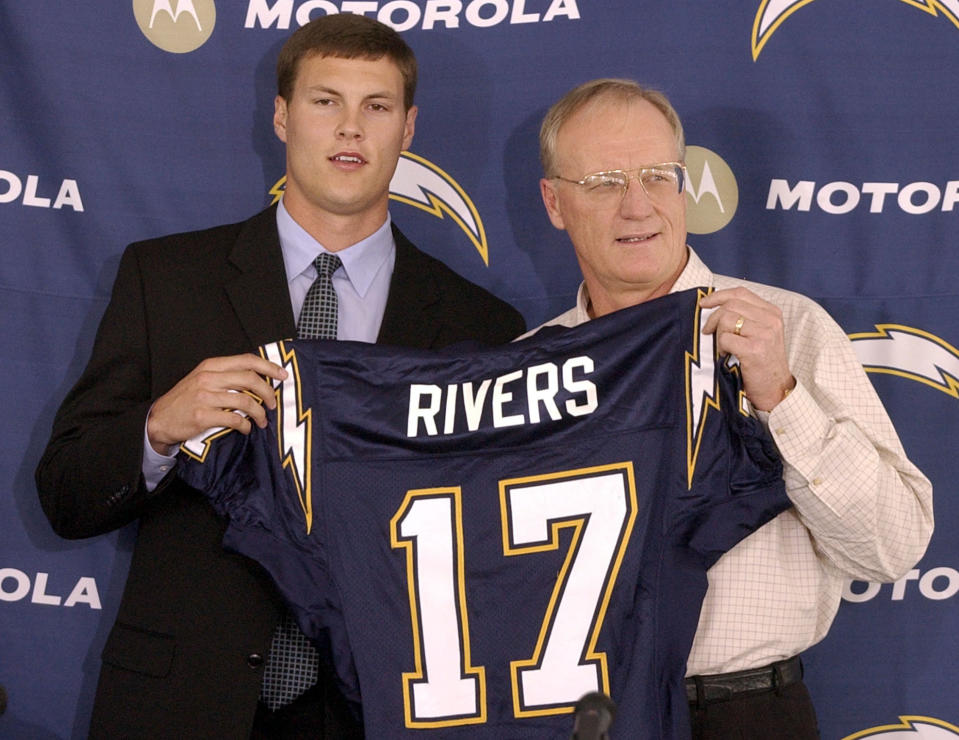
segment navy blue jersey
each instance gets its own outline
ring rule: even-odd
[[[574,704],[589,691],[607,692],[618,705],[613,738],[688,738],[684,669],[706,586],[705,570],[737,541],[787,507],[780,462],[760,422],[745,414],[737,369],[717,359],[712,336],[701,335],[700,290],[671,295],[570,329],[551,328],[502,348],[426,352],[347,342],[289,340],[262,347],[262,355],[288,368],[290,378],[277,386],[278,407],[267,428],[244,435],[214,430],[185,444],[178,473],[231,519],[224,544],[264,564],[304,628],[331,660],[348,698],[359,703],[369,737],[541,738],[570,736]]]

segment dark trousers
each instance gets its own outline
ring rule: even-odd
[[[804,683],[800,681],[784,687],[757,692],[745,692],[726,699],[697,705],[691,701],[690,708],[693,730],[692,740],[818,740],[820,736],[812,701]]]
[[[818,726],[811,698],[804,683],[799,681],[786,686],[760,691],[744,692],[722,700],[690,702],[693,740],[819,740]],[[335,740],[363,740],[363,727],[354,719],[341,695],[321,679],[318,684],[291,703],[272,713],[262,702],[258,708],[250,740],[315,740],[320,737]]]

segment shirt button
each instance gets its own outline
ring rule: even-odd
[[[823,483],[823,479],[819,477],[813,479],[812,484],[814,486],[821,486]]]
[[[264,660],[262,655],[258,653],[252,653],[247,658],[247,663],[249,667],[254,669],[258,668],[263,665]]]
[[[774,430],[777,435],[784,435],[786,430],[783,428],[778,428]]]

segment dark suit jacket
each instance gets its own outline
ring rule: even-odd
[[[224,526],[198,492],[169,475],[152,494],[143,487],[141,468],[144,423],[150,404],[206,358],[252,351],[260,344],[296,335],[275,220],[273,207],[244,222],[132,244],[126,251],[86,369],[61,406],[36,476],[41,503],[56,532],[67,538],[98,535],[139,519],[135,550],[117,620],[105,645],[90,737],[249,738],[271,635],[283,607],[265,573],[253,562],[220,547]],[[397,254],[379,342],[431,349],[468,339],[501,344],[524,330],[522,317],[511,307],[417,249],[394,227]]]

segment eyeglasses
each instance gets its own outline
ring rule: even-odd
[[[639,182],[647,196],[653,201],[662,202],[683,192],[686,178],[686,169],[684,164],[679,162],[668,162],[641,167],[630,170],[611,170],[588,174],[578,181],[557,175],[548,178],[560,180],[581,186],[587,195],[599,203],[612,203],[621,201],[628,190],[630,181],[635,178]]]

